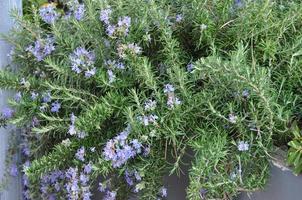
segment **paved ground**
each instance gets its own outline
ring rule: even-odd
[[[264,191],[255,192],[249,196],[245,193],[240,195],[236,200],[302,200],[302,175],[298,176],[293,175],[290,171],[283,171],[273,165],[271,171],[272,174],[267,187]],[[174,177],[169,177],[166,179],[169,190],[168,200],[185,200],[185,193],[184,186],[188,184],[188,179],[185,177],[180,178]]]
[[[261,191],[253,193],[249,198],[247,194],[243,194],[239,196],[238,200],[250,200],[248,199],[255,200],[302,200],[302,176],[295,176],[289,171],[283,171],[278,168],[273,166],[272,169],[272,175],[270,179],[269,183],[267,187],[264,191]]]

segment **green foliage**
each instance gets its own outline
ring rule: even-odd
[[[302,153],[302,137],[300,131],[300,130],[296,124],[294,125],[293,132],[294,138],[288,143],[289,147],[290,147],[288,153],[288,158],[287,160],[288,164],[293,166],[294,167],[294,171],[296,174],[300,174],[302,171],[302,157],[301,159]]]
[[[27,1],[24,18],[14,14],[18,26],[4,38],[14,46],[12,62],[19,70],[10,67],[0,72],[0,88],[20,91],[23,97],[18,101],[12,98],[9,103],[15,111],[11,119],[0,119],[1,125],[11,123],[23,128],[31,149],[29,158],[33,164],[24,170],[31,183],[29,189],[33,199],[45,199],[49,198],[40,192],[41,178],[51,172],[58,170],[66,171],[71,167],[81,168],[88,163],[92,163],[94,168],[90,185],[97,184],[100,176],[110,182],[109,190],[117,191],[117,199],[125,199],[132,195],[135,188],[139,190],[138,199],[158,199],[164,174],[179,174],[182,170],[182,163],[187,152],[193,151],[192,165],[189,171],[190,183],[187,189],[187,199],[214,198],[229,199],[241,191],[249,191],[264,187],[269,173],[269,159],[274,145],[282,145],[289,143],[289,163],[295,166],[297,173],[301,172],[301,136],[297,133],[292,137],[291,125],[294,121],[301,122],[301,90],[302,4],[298,1],[259,1],[244,0],[239,6],[232,0],[163,0],[159,1],[131,0],[84,0],[85,14],[81,20],[76,20],[72,14],[68,19],[68,12],[57,4],[53,4],[60,17],[52,24],[45,23],[39,14],[42,1]],[[136,139],[145,147],[150,146],[150,152],[147,157],[140,154],[130,159],[120,167],[113,167],[112,162],[105,159],[104,150],[106,144],[128,125],[132,128],[128,137],[132,140]],[[85,77],[84,72],[76,73],[72,66],[70,56],[79,46],[95,53],[94,65],[96,72],[92,77]],[[112,36],[108,35],[107,27],[100,19],[100,11],[109,7],[113,10],[109,21],[115,25],[121,16],[131,16],[131,24],[127,36],[123,35],[121,29]],[[47,36],[53,36],[55,50],[40,61],[26,49],[37,40],[44,41]],[[127,186],[125,179],[125,170],[136,170],[143,179],[134,186]],[[111,68],[104,62],[110,60],[124,63],[126,69],[120,70]],[[151,114],[158,116],[156,122],[146,125],[139,118]],[[149,98],[156,101],[156,108],[146,112],[145,103]],[[80,161],[75,155],[80,147],[85,147],[85,161]],[[142,48],[141,55],[128,48],[128,44],[135,44]],[[77,133],[85,132],[85,138],[70,133],[70,125],[75,126]],[[52,112],[52,103],[60,102],[61,107],[58,112]],[[164,93],[165,84],[174,85],[175,91]],[[43,94],[51,93],[51,102],[43,102]],[[180,99],[179,105],[169,106],[166,101]],[[249,145],[244,151],[239,146],[240,142]],[[115,80],[111,82],[109,70],[113,71]],[[74,125],[71,119],[72,112],[76,117]],[[71,1],[66,1],[62,3],[68,7]],[[40,123],[33,123],[35,118]],[[176,21],[178,15],[183,17]],[[61,199],[68,198],[62,194]],[[39,95],[33,99],[33,94]]]

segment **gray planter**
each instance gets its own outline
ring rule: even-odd
[[[9,14],[9,11],[14,8],[17,8],[21,10],[21,0],[0,0],[0,33],[7,33],[13,25],[13,21]],[[17,200],[21,199],[21,190],[20,177],[16,178],[10,178],[9,183],[5,191],[0,191],[0,200]],[[5,170],[6,149],[8,144],[9,136],[9,130],[7,129],[0,128],[0,181],[2,180]],[[9,60],[7,56],[11,49],[10,45],[0,40],[0,69],[9,63]],[[5,92],[0,90],[0,111],[5,106],[7,99],[11,92]]]

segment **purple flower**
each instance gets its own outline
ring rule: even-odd
[[[177,14],[176,17],[175,21],[177,22],[181,22],[183,20],[183,16],[181,14]]]
[[[61,190],[61,186],[59,182],[56,182],[54,186],[56,191],[57,191],[57,192]]]
[[[109,25],[110,21],[109,23],[110,16],[112,12],[113,11],[109,8],[105,9],[100,11],[100,20],[106,24]]]
[[[122,63],[120,62],[116,64],[116,68],[121,70],[125,69],[125,65]]]
[[[12,118],[13,114],[14,114],[14,110],[9,107],[4,107],[2,110],[2,116],[4,119],[8,119]]]
[[[92,171],[92,167],[91,163],[84,165],[84,171],[86,174],[90,174]]]
[[[59,15],[56,11],[56,8],[54,4],[47,4],[47,5],[42,7],[39,9],[39,13],[43,21],[49,24],[52,24],[58,19]]]
[[[47,38],[43,39],[39,39],[35,41],[34,45],[30,45],[26,50],[33,54],[36,58],[37,61],[42,61],[46,56],[51,54],[51,52],[55,50],[54,42],[54,38],[47,36]]]
[[[237,116],[231,113],[230,115],[229,113],[229,118],[228,118],[230,123],[235,124],[237,121]]]
[[[92,194],[89,189],[89,187],[82,187],[82,194],[83,200],[88,200],[92,199],[90,198],[92,195]]]
[[[27,175],[25,174],[23,174],[22,177],[22,182],[23,186],[29,186],[29,180]]]
[[[137,120],[141,122],[146,126],[149,125],[149,121],[147,116],[143,115],[145,116],[139,116],[138,115]]]
[[[31,92],[31,99],[34,100],[39,96],[39,94],[35,92]]]
[[[170,84],[166,84],[164,87],[164,93],[171,93],[175,91],[175,90],[174,86]]]
[[[250,90],[245,89],[244,91],[243,89],[242,95],[244,98],[248,98],[250,94],[249,91]]]
[[[105,192],[107,188],[106,184],[104,183],[99,183],[98,191],[99,190],[101,192]]]
[[[167,197],[167,188],[163,187],[160,189],[160,195],[163,197]]]
[[[83,71],[85,71],[86,72],[84,76],[89,77],[95,74],[95,68],[93,67],[95,62],[95,54],[91,51],[89,51],[82,47],[79,47],[75,49],[72,54],[70,54],[69,58],[71,62],[71,66],[72,70],[79,74],[80,73]]]
[[[57,101],[51,104],[52,105],[51,110],[51,112],[58,113],[61,107],[61,104]]]
[[[110,69],[118,69],[122,70],[125,69],[125,65],[123,63],[119,62],[116,62],[114,59],[113,61],[109,59],[110,60],[107,60],[103,63]]]
[[[18,168],[16,164],[12,164],[10,168],[9,174],[12,176],[17,177],[18,175]]]
[[[122,33],[123,31],[124,35],[127,35],[129,31],[129,28],[131,24],[131,18],[128,16],[124,16],[126,17],[119,18],[118,22],[118,26]]]
[[[83,17],[85,12],[85,8],[84,4],[81,4],[77,6],[77,7],[74,11],[74,16],[76,20],[80,21]]]
[[[206,195],[208,192],[208,190],[203,188],[202,187],[199,191],[199,192],[201,199],[206,199]]]
[[[40,123],[40,122],[38,118],[34,116],[32,119],[32,123],[31,123],[33,127],[35,127],[41,124]]]
[[[94,75],[95,75],[96,71],[96,68],[91,68],[93,69],[90,69],[86,71],[85,72],[85,77],[89,78],[90,77]]]
[[[138,153],[140,153],[142,145],[137,139],[135,139],[131,141],[131,143],[133,147],[137,152]]]
[[[116,195],[117,195],[115,191],[107,191],[105,196],[103,200],[115,200],[116,199]]]
[[[190,62],[187,66],[187,70],[188,72],[192,72],[194,70],[195,66],[191,63]]]
[[[113,36],[113,35],[116,30],[116,26],[112,25],[108,25],[106,29],[107,35],[109,36]]]
[[[24,190],[22,192],[24,200],[30,200],[31,198],[30,197],[30,193],[29,189],[25,189],[24,187]]]
[[[158,119],[158,116],[153,114],[149,115],[148,119],[149,117],[149,122],[155,124],[157,119]]]
[[[30,154],[30,149],[27,142],[25,142],[21,144],[22,148],[22,150],[21,148],[22,152],[25,156],[29,156]]]
[[[129,45],[128,43],[128,48],[132,53],[133,54],[140,54],[142,52],[141,47],[140,48],[137,44],[131,43]]]
[[[70,116],[70,118],[71,124],[75,124],[76,117],[73,112]]]
[[[139,173],[136,170],[130,171],[127,169],[125,171],[125,179],[128,185],[130,186],[134,185],[134,181],[140,181],[141,181],[141,177]],[[135,177],[135,180],[134,179]]]
[[[15,47],[12,47],[10,51],[7,55],[7,56],[12,62],[13,58],[14,54],[15,56]]]
[[[77,153],[75,155],[78,160],[82,161],[86,160],[84,159],[85,153],[85,147],[82,146],[80,149],[78,149]]]
[[[239,151],[248,151],[249,149],[249,144],[247,142],[243,141],[239,141],[237,147]]]
[[[157,102],[154,100],[148,99],[144,104],[144,108],[146,111],[150,111],[155,109]]]
[[[134,182],[132,178],[132,172],[129,172],[127,169],[125,172],[125,179],[128,185],[130,186],[134,185]]]
[[[77,130],[75,126],[75,124],[74,126],[73,124],[69,126],[68,134],[72,135],[76,135],[78,131]]]
[[[150,146],[147,146],[143,148],[143,156],[148,156],[149,155],[151,150]]]
[[[48,103],[51,102],[52,98],[50,92],[48,92],[44,94],[43,93],[42,100],[44,103]]]
[[[89,176],[86,175],[82,173],[80,175],[80,180],[82,184],[83,185],[87,185],[87,184],[89,180]]]
[[[24,79],[26,78],[21,78],[20,83],[22,86],[26,86],[28,83],[29,82]]]
[[[110,161],[112,162],[112,166],[115,168],[120,167],[124,164],[130,159],[134,157],[139,153],[141,152],[141,147],[142,145],[137,140],[133,140],[129,145],[127,141],[127,137],[129,133],[131,127],[127,127],[124,131],[117,135],[114,139],[110,139],[106,144],[106,145],[103,150],[103,155],[105,159],[105,160]]]
[[[78,131],[78,136],[77,134],[78,138],[84,139],[82,138],[85,138],[87,136],[86,132],[82,131]]]
[[[70,167],[65,173],[65,175],[68,180],[68,181],[65,186],[69,199],[78,199],[78,198],[80,191],[79,183],[78,170],[79,169]]]
[[[65,173],[65,176],[69,179],[76,178],[78,170],[79,169],[70,167]]]
[[[176,97],[174,93],[175,89],[173,85],[169,84],[166,84],[164,87],[164,93],[166,93],[168,97],[167,103],[168,107],[173,108],[177,105],[181,104],[181,101],[177,98],[179,97]]]
[[[234,0],[234,5],[238,8],[242,8],[244,5],[245,4],[241,1],[243,0]]]
[[[123,26],[130,27],[131,23],[131,18],[129,16],[125,16],[121,18],[119,18],[118,22],[118,26]]]
[[[22,97],[22,93],[21,92],[17,92],[14,97],[14,99],[16,102],[20,102]]]
[[[28,168],[32,165],[31,164],[30,160],[26,160],[23,165],[24,168]],[[26,155],[28,158],[29,155],[30,154]]]
[[[109,82],[110,84],[114,82],[116,77],[113,72],[113,71],[109,69],[108,71],[107,69],[107,73],[109,77]]]
[[[137,181],[141,181],[142,178],[141,177],[139,173],[139,171],[138,173],[135,169],[134,174],[134,176]]]

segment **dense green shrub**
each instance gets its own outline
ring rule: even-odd
[[[302,5],[299,1],[241,0],[159,0],[81,0],[63,1],[63,7],[58,4],[47,4],[40,7],[32,6],[31,17],[22,18],[15,15],[18,25],[6,39],[15,47],[10,55],[13,64],[19,66],[17,72],[9,67],[0,73],[0,88],[18,90],[16,97],[10,101],[11,107],[2,111],[2,124],[14,124],[22,128],[22,143],[25,197],[29,199],[90,199],[90,189],[102,179],[99,189],[105,193],[107,199],[124,199],[134,193],[141,199],[164,199],[167,193],[162,177],[166,174],[179,174],[182,170],[183,159],[188,152],[193,152],[192,165],[189,171],[190,183],[187,190],[188,199],[220,198],[227,199],[244,190],[254,190],[264,187],[268,176],[270,153],[274,150],[273,146],[286,144],[291,138],[292,123],[300,122],[301,86],[301,45]]]

